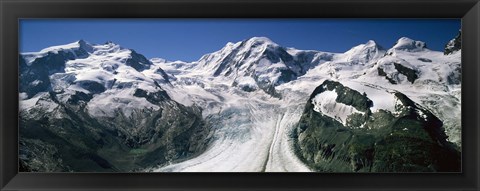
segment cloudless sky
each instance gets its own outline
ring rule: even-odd
[[[35,52],[50,46],[70,43],[82,39],[93,44],[102,44],[110,40],[123,47],[133,49],[149,58],[159,57],[172,61],[178,60],[187,61],[194,61],[199,59],[202,55],[219,50],[228,42],[238,42],[256,36],[265,36],[283,47],[292,47],[304,50],[316,50],[332,52],[344,52],[357,45],[373,40],[388,50],[401,37],[407,37],[426,42],[428,47],[433,50],[443,50],[446,43],[457,35],[461,25],[460,19],[21,19],[20,24],[20,52]]]

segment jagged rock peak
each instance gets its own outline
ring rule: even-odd
[[[76,42],[79,44],[79,48],[84,50],[88,52],[93,52],[93,48],[92,44],[91,44],[87,42],[82,39]]]
[[[461,37],[461,30],[459,30],[458,34],[451,40],[445,45],[444,52],[445,55],[448,55],[458,51],[459,50],[461,50],[461,42],[462,44]]]

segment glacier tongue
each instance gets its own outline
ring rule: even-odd
[[[275,171],[280,172],[297,171],[306,172],[311,170],[299,160],[292,149],[292,141],[289,133],[293,129],[300,117],[303,106],[302,102],[291,103],[286,108],[279,99],[274,98],[258,99],[253,96],[243,97],[239,95],[227,95],[231,101],[219,106],[222,110],[206,117],[207,121],[212,124],[215,130],[213,142],[204,153],[197,157],[180,163],[161,167],[151,170],[157,172],[251,172]],[[214,113],[209,111],[203,111],[209,113]]]

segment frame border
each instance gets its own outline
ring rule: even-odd
[[[480,58],[480,0],[297,0],[200,0],[116,0],[0,0],[0,142],[0,190],[222,190],[226,189],[237,190],[378,190],[480,190],[480,130],[479,106],[480,84],[479,70]],[[18,21],[22,18],[462,18],[462,150],[462,173],[442,173],[434,174],[404,173],[400,174],[392,173],[283,173],[104,173],[18,173],[17,137],[18,101],[18,91],[16,85],[18,81],[18,40]]]

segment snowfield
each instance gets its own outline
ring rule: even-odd
[[[335,91],[325,91],[325,92],[318,94],[312,99],[312,103],[314,106],[314,110],[322,114],[334,119],[343,124],[346,125],[347,119],[347,117],[355,113],[365,114],[363,112],[359,112],[358,110],[351,106],[336,102],[335,100],[337,99],[338,95]]]

